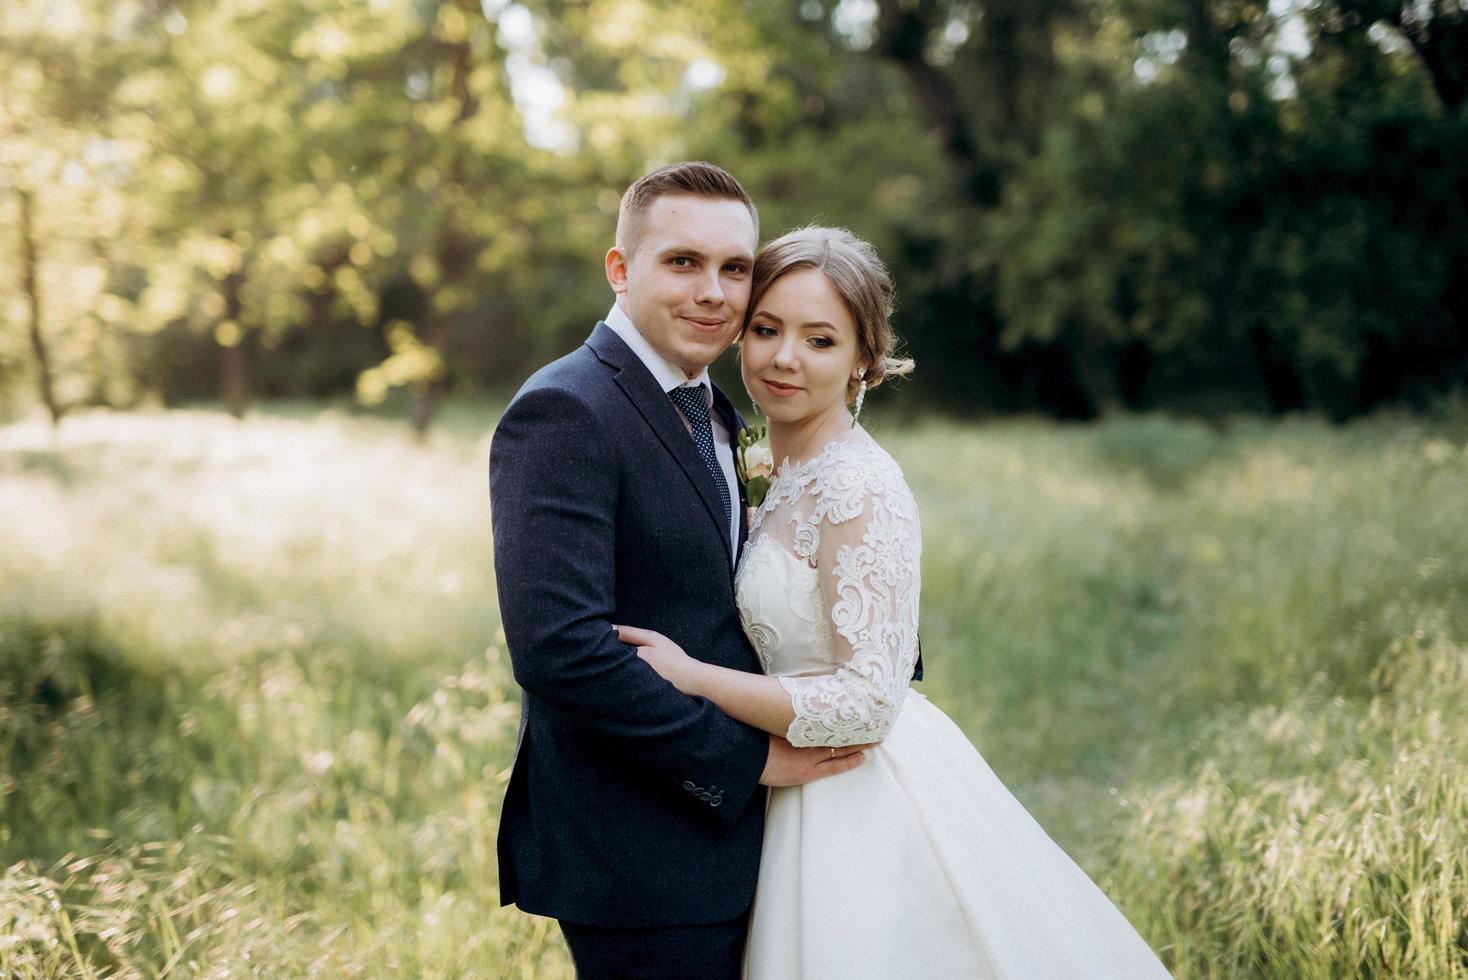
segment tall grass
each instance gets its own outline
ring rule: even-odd
[[[1242,421],[1223,433],[1193,422],[1122,418],[1089,428],[1010,423],[963,434],[938,426],[893,440],[918,493],[926,527],[924,632],[936,683],[987,757],[1110,892],[1181,977],[1468,977],[1468,648],[1468,458],[1461,425],[1384,417],[1341,428],[1300,420],[1270,426]]]
[[[519,709],[497,628],[486,499],[487,408],[416,444],[394,423],[301,406],[240,424],[213,412],[77,416],[56,439],[31,423],[0,428],[0,976],[570,976],[554,923],[498,908],[493,836]],[[1123,418],[1088,427],[1019,420],[971,427],[934,423],[877,434],[904,464],[925,524],[924,644],[928,693],[960,722],[1007,783],[1117,901],[1180,977],[1468,976],[1468,527],[1465,428],[1446,415],[1436,422],[1382,416],[1339,429],[1308,421],[1211,427],[1160,418]]]
[[[570,976],[553,924],[498,909],[494,845],[499,800],[512,751],[518,704],[499,644],[487,528],[485,443],[445,437],[419,447],[392,425],[337,416],[261,419],[242,425],[209,413],[91,417],[69,420],[58,445],[23,425],[0,434],[0,867],[0,976]]]

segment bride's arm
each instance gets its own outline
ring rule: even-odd
[[[663,677],[685,694],[705,698],[715,704],[732,718],[769,733],[785,736],[796,717],[791,696],[776,678],[712,665],[692,658],[676,643],[659,633],[627,626],[616,626],[622,641],[637,648],[638,655]]]
[[[795,717],[785,737],[796,746],[833,746],[878,742],[886,738],[904,703],[916,658],[921,538],[915,503],[895,463],[846,459],[826,481],[820,507],[821,519],[813,541],[815,562],[832,630],[832,651],[838,666],[831,674],[776,678],[790,696]]]
[[[676,643],[654,632],[618,626],[622,641],[636,646],[640,657],[682,692],[711,700],[732,718],[787,739],[796,746],[841,746],[878,743],[886,736],[903,702],[916,658],[921,539],[915,504],[898,470],[883,467],[835,484],[849,488],[846,498],[829,502],[815,542],[815,561],[832,627],[836,669],[830,674],[770,677],[713,666],[689,657]]]

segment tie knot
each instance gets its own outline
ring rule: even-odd
[[[704,391],[701,385],[696,386],[682,386],[672,389],[669,394],[672,399],[683,412],[690,422],[695,423],[708,418],[708,410]]]

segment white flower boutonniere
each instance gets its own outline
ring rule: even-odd
[[[772,453],[768,447],[758,444],[766,435],[766,426],[743,428],[738,435],[738,449],[735,455],[736,473],[743,488],[747,505],[758,508],[763,501],[769,488],[774,466]]]

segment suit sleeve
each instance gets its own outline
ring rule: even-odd
[[[611,620],[615,605],[615,524],[619,492],[619,468],[597,414],[570,391],[544,388],[521,393],[502,417],[493,439],[490,458],[490,487],[495,563],[502,620],[516,680],[526,692],[567,721],[688,791],[690,800],[733,822],[755,792],[768,755],[768,736],[727,716],[711,702],[681,694],[617,639]]]

